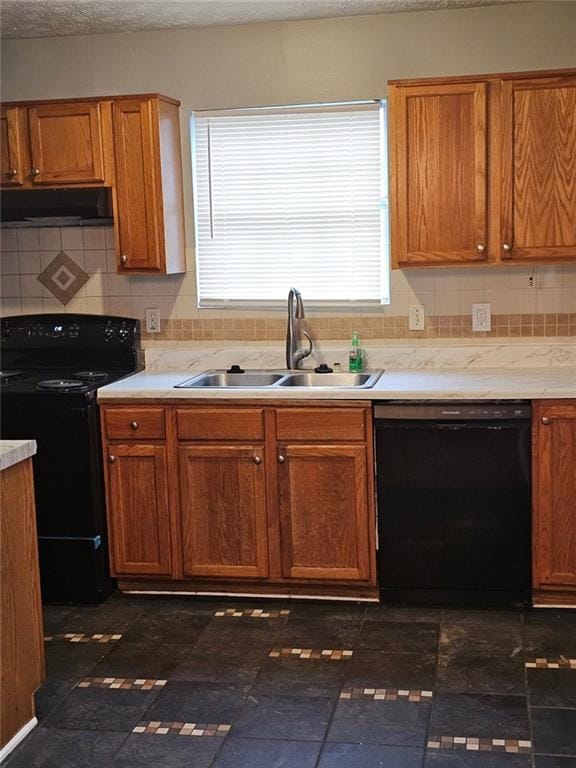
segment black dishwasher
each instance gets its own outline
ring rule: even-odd
[[[375,417],[378,501],[378,567],[382,600],[454,604],[509,604],[529,602],[531,574],[530,404],[524,401],[440,402],[389,401],[375,404]]]

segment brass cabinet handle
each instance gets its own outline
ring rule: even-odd
[[[37,168],[33,168],[31,172],[33,177],[38,177],[36,176],[40,175],[40,170]]]
[[[255,456],[254,459],[253,458],[255,464],[260,465],[262,460],[260,456]]]
[[[131,429],[135,430],[137,429],[139,425],[137,421],[131,421],[130,424]]]
[[[550,418],[545,416],[541,418],[541,423],[545,425],[548,425],[550,422]]]
[[[508,243],[504,243],[502,247],[505,252],[508,253],[512,251],[512,244]]]
[[[485,251],[485,245],[480,243],[476,245],[476,251],[480,253],[486,252]]]
[[[123,265],[126,264],[128,259],[126,254],[122,254],[121,257],[121,262]]]
[[[18,175],[18,169],[11,169],[8,175],[12,177],[14,177]]]
[[[278,458],[278,462],[282,464],[285,463],[285,457],[283,455],[279,455]]]
[[[116,462],[116,456],[114,455],[109,455],[108,460],[110,464],[112,464]]]

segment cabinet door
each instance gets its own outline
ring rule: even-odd
[[[576,588],[576,401],[567,401],[562,404],[549,405],[543,401],[534,408],[534,462],[533,543],[534,567],[533,579],[535,588],[555,586]]]
[[[128,271],[161,271],[163,246],[162,229],[160,225],[162,208],[160,180],[157,168],[160,164],[159,152],[157,103],[151,100],[131,99],[114,102],[113,108],[117,209],[117,221],[120,251],[120,269]]]
[[[179,448],[180,503],[182,518],[184,575],[199,576],[241,578],[262,578],[268,575],[268,547],[264,451],[262,447],[248,446],[183,446]]]
[[[1,107],[0,112],[0,183],[2,187],[13,186],[19,186],[23,184],[24,176],[23,138],[21,134],[20,119],[20,109],[13,107]]]
[[[109,444],[108,448],[107,479],[107,500],[110,543],[114,575],[169,575],[171,571],[170,515],[168,497],[166,450],[165,446],[146,444],[122,445]]]
[[[97,102],[75,102],[67,104],[48,104],[28,108],[28,114],[32,167],[31,171],[33,184],[44,185],[75,183],[96,183],[104,181],[102,122],[100,106]]]
[[[357,445],[278,445],[280,523],[281,530],[282,572],[284,577],[297,579],[362,581],[370,578],[369,524],[370,526],[366,447]]]
[[[392,235],[392,253],[394,266],[416,266],[483,262],[488,257],[487,183],[486,83],[473,83],[429,84],[409,86],[393,86],[390,90],[390,115]]]
[[[506,81],[502,84],[501,108],[502,112],[502,192],[501,257],[516,260],[576,259],[576,76]]]

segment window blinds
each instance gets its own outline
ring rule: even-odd
[[[308,305],[388,303],[388,275],[387,174],[384,103],[357,105],[217,113],[196,113],[193,118],[193,158],[196,229],[196,253],[199,306],[272,306],[285,302],[289,287],[296,285]]]

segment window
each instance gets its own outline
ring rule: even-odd
[[[320,306],[381,304],[389,302],[387,175],[384,102],[358,104],[196,113],[193,118],[193,158],[196,228],[196,254],[199,307],[283,306],[290,286],[297,286],[308,305]]]

